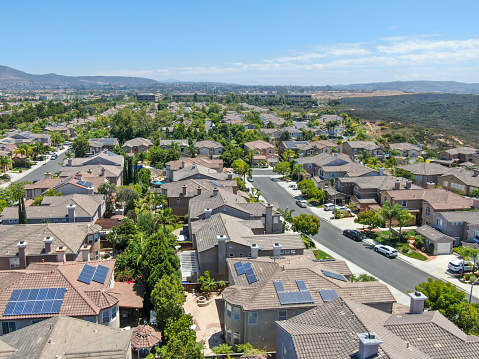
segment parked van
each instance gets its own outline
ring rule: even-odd
[[[454,272],[462,272],[462,268],[464,265],[464,270],[465,272],[473,270],[472,269],[472,264],[473,263],[462,260],[456,260],[449,262],[448,266],[449,270],[453,271]]]

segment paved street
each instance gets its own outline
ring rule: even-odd
[[[415,284],[426,281],[431,276],[424,272],[404,262],[397,259],[389,259],[377,253],[373,252],[372,246],[362,242],[356,242],[342,236],[342,231],[329,223],[325,221],[321,221],[321,226],[318,235],[314,237],[319,243],[372,274],[378,278],[404,293],[414,290]],[[309,214],[313,213],[307,208],[301,208],[295,204],[295,199],[276,183],[272,181],[267,177],[261,175],[267,175],[267,171],[257,172],[261,177],[254,176],[254,186],[260,189],[263,196],[267,201],[278,203],[279,207],[284,209],[287,205],[290,209],[295,209],[294,216],[304,213]]]

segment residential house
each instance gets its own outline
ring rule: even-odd
[[[273,209],[274,205],[261,202],[248,202],[244,197],[239,194],[235,194],[222,188],[214,188],[212,192],[207,192],[190,199],[188,213],[189,224],[195,221],[206,219],[217,213],[222,213],[245,220],[258,220],[265,221],[266,226],[266,218],[268,218],[267,230],[267,234],[282,232],[282,223],[279,212]],[[272,222],[268,222],[271,216]]]
[[[405,158],[406,157],[415,158],[419,156],[421,154],[422,150],[419,146],[414,145],[410,143],[404,142],[406,143],[397,143],[391,144],[389,145],[390,151],[397,151],[401,153],[396,157],[401,157]]]
[[[141,138],[142,137],[138,137],[127,141],[122,145],[122,149],[128,154],[133,154],[137,153],[146,152],[155,144],[152,143],[154,142],[149,139]]]
[[[466,209],[472,209],[475,204],[472,198],[466,198],[457,194],[441,188],[431,188],[429,189],[411,189],[383,191],[381,195],[381,205],[388,201],[393,205],[398,204],[403,208],[408,209],[410,213],[416,217],[416,223],[424,225],[430,225],[435,212],[441,212],[462,211]]]
[[[341,116],[333,114],[323,114],[319,119],[319,120],[322,124],[326,124],[330,122],[337,121],[335,122],[341,123],[343,122],[343,118]]]
[[[118,139],[114,138],[90,138],[92,139],[88,139],[89,144],[86,153],[87,157],[92,155],[97,154],[103,151],[112,151],[115,147],[115,146],[119,145]]]
[[[62,196],[47,196],[43,198],[40,206],[26,206],[26,211],[28,224],[53,223],[93,222],[95,222],[98,218],[102,218],[105,210],[105,196],[98,194],[91,194],[87,195],[77,194]],[[1,225],[7,225],[18,224],[18,207],[6,207],[3,211],[1,215],[2,220]]]
[[[233,179],[233,173],[220,173],[216,172],[216,170],[193,163],[191,166],[183,168],[173,172],[173,176],[172,181],[174,182],[189,179],[199,179],[222,180],[229,180]]]
[[[76,167],[94,165],[102,165],[119,166],[124,167],[124,156],[111,152],[106,151],[99,153],[90,157],[80,158],[66,158],[63,164],[63,167]]]
[[[279,128],[285,122],[284,119],[281,118],[274,114],[262,114],[261,117],[262,123],[263,121],[265,128],[270,122],[273,124],[274,128]]]
[[[281,256],[302,255],[305,248],[304,242],[299,234],[288,233],[284,234],[273,234],[272,230],[273,220],[273,210],[271,206],[264,219],[246,220],[238,218],[222,213],[218,213],[202,220],[191,223],[191,239],[197,252],[200,274],[208,270],[211,276],[218,280],[227,280],[228,276],[227,269],[227,258],[244,258],[269,257],[274,256],[279,258]]]
[[[315,155],[319,153],[315,147],[308,141],[283,141],[278,143],[278,152],[281,157],[287,150],[292,150],[297,157],[304,157],[311,156]]]
[[[277,322],[276,359],[312,359],[347,358],[357,359],[368,358],[395,358],[400,359],[413,358],[417,359],[438,358],[466,358],[475,357],[479,346],[479,342],[475,336],[467,335],[438,311],[424,311],[424,301],[428,298],[420,292],[408,293],[411,299],[411,308],[408,312],[389,314],[345,297],[337,297],[333,293],[326,297],[327,302],[294,317]]]
[[[118,358],[132,359],[131,340],[131,331],[118,329],[99,324],[95,324],[81,319],[64,316],[58,316],[39,321],[35,320],[35,324],[29,326],[4,335],[0,339],[0,348],[2,348],[2,358],[8,359],[21,358],[43,358],[47,359],[68,358]]]
[[[472,196],[474,191],[475,190],[479,189],[479,168],[472,171],[462,168],[449,168],[448,172],[438,178],[437,182],[438,186],[443,188],[463,195]]]
[[[160,140],[159,146],[164,150],[168,150],[172,148],[172,144],[175,143],[178,145],[180,154],[182,156],[188,156],[188,150],[189,144],[187,139],[174,139],[172,140]]]
[[[75,135],[74,126],[70,124],[61,123],[59,124],[50,125],[45,127],[44,128],[44,133],[48,134],[50,132],[59,132],[64,138],[69,139],[69,138],[74,136]]]
[[[342,150],[342,147],[336,143],[332,142],[328,140],[319,140],[315,141],[312,141],[309,143],[315,147],[318,154],[321,153],[326,153],[330,154],[334,152],[334,151],[338,153]]]
[[[6,138],[1,139],[1,142],[6,143],[13,143],[17,145],[26,144],[30,145],[34,143],[40,143],[46,146],[51,146],[51,135],[40,133],[42,134],[35,133],[28,131],[24,131],[16,130],[7,134]]]
[[[95,183],[94,178],[104,178],[117,186],[121,186],[123,182],[123,167],[119,166],[109,165],[84,165],[86,166],[68,167],[62,167],[60,171],[59,178],[65,178],[73,176],[79,173],[81,174],[83,179],[93,183]],[[96,180],[101,182],[102,184],[101,180]]]
[[[275,128],[261,128],[260,131],[262,135],[267,135],[269,138],[269,142],[274,143],[280,140],[280,138],[283,131],[284,133],[283,129]]]
[[[216,141],[206,140],[204,141],[199,141],[195,143],[195,146],[198,150],[198,154],[199,156],[203,156],[211,159],[219,156],[223,153],[224,147],[221,143],[220,143]]]
[[[195,158],[186,158],[179,160],[174,161],[170,161],[165,164],[166,170],[166,176],[169,181],[173,181],[173,173],[177,171],[186,167],[190,167],[194,164],[213,169],[218,173],[222,173],[224,168],[222,159],[212,159],[210,160],[202,158],[197,157]]]
[[[439,160],[449,161],[462,162],[474,162],[474,160],[478,154],[478,150],[474,148],[470,147],[457,147],[459,148],[454,148],[438,152],[438,156]]]
[[[62,258],[66,261],[81,261],[85,259],[84,256],[89,256],[89,259],[99,259],[100,244],[99,240],[101,227],[95,224],[77,223],[45,223],[43,224],[20,224],[8,226],[0,226],[0,235],[2,239],[0,250],[0,270],[15,269],[24,269],[30,264],[36,262],[56,262],[58,258],[58,254],[56,249],[61,247],[63,251]]]
[[[279,162],[279,157],[276,153],[276,148],[273,144],[260,140],[255,140],[257,141],[248,142],[244,144],[244,149],[247,154],[252,150],[254,154],[253,159],[253,164],[258,164],[265,161],[272,166]]]
[[[206,192],[211,192],[215,188],[220,187],[235,194],[238,193],[236,180],[222,180],[200,179],[187,179],[179,181],[166,183],[160,186],[160,193],[166,197],[168,202],[168,207],[171,207],[174,215],[184,217],[188,212],[188,207],[190,199]]]
[[[151,93],[139,93],[141,94],[137,94],[137,101],[142,102],[155,102],[159,100],[161,96],[159,94]]]
[[[418,162],[419,163],[410,164],[398,167],[400,169],[407,171],[412,174],[415,179],[415,183],[420,186],[424,188],[428,188],[428,183],[438,184],[438,177],[443,175],[449,171],[449,168],[436,163]]]
[[[98,261],[78,262],[32,263],[26,269],[0,271],[0,280],[9,285],[0,287],[0,319],[4,335],[49,318],[60,316],[68,316],[82,319],[88,322],[102,324],[114,328],[119,328],[118,304],[120,295],[118,291],[113,288],[114,283],[113,275],[115,260],[102,260]],[[36,300],[29,299],[36,296]]]
[[[354,160],[361,152],[365,151],[370,153],[372,157],[376,157],[381,159],[384,158],[384,151],[381,147],[377,145],[372,141],[347,141],[343,143],[343,153],[349,156]]]
[[[302,136],[302,131],[299,129],[295,127],[291,127],[285,127],[281,130],[289,132],[291,140],[294,141],[298,141]]]
[[[313,261],[303,255],[280,258],[260,257],[253,259],[227,259],[230,285],[222,292],[225,305],[225,321],[226,343],[230,346],[249,342],[253,347],[271,351],[276,348],[276,321],[286,320],[326,302],[328,298],[322,296],[325,290],[356,302],[375,308],[380,312],[391,313],[393,304],[395,300],[387,286],[378,282],[358,283],[349,282],[347,278],[352,274],[346,263],[338,260],[323,262]]]
[[[295,159],[295,162],[303,165],[303,167],[306,171],[311,177],[315,176],[319,176],[320,169],[326,166],[341,166],[346,164],[351,163],[351,159],[347,155],[341,154],[336,154],[332,155],[327,153],[322,153],[315,156]],[[336,177],[341,177],[340,175]]]

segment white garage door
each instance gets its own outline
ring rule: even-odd
[[[449,243],[438,243],[437,246],[437,253],[438,255],[445,254],[450,254],[451,250],[451,244]]]

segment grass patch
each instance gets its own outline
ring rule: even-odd
[[[412,258],[423,261],[427,260],[428,258],[422,254],[416,251],[412,250],[411,252],[405,253],[402,252],[402,254],[411,258]]]
[[[313,252],[315,256],[315,258],[319,260],[324,259],[335,259],[332,256],[321,250],[314,250]]]
[[[427,260],[427,257],[413,249],[408,243],[394,241],[392,237],[390,242],[389,239],[389,231],[383,231],[381,232],[373,232],[368,234],[368,237],[375,240],[375,241],[384,245],[387,245],[397,249],[400,253],[411,258],[423,261]]]

